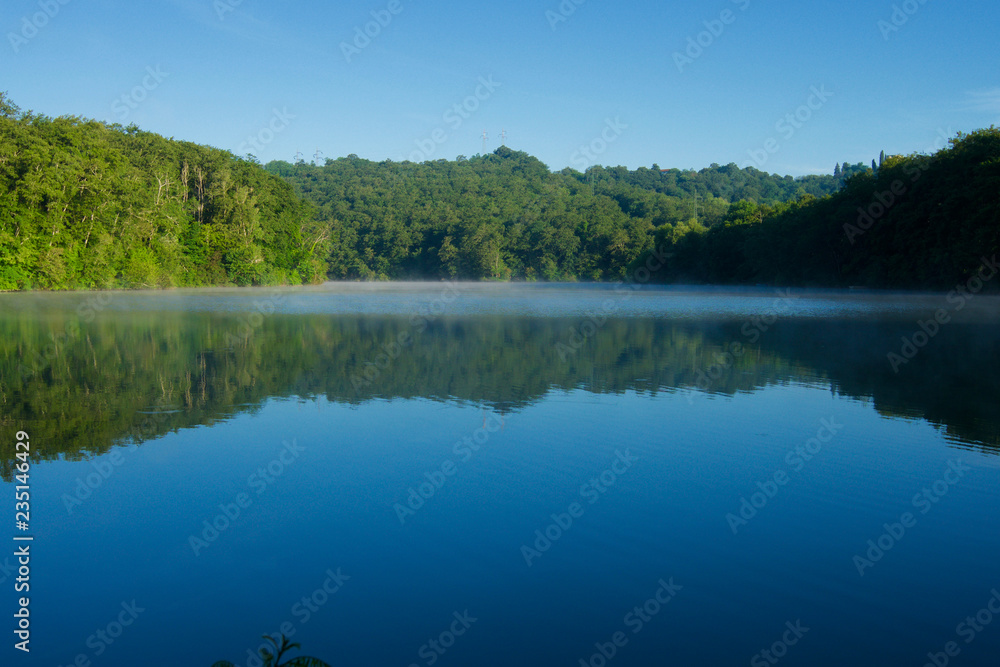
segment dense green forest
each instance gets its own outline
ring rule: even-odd
[[[851,176],[840,191],[822,198],[805,197],[778,206],[743,200],[731,206],[719,224],[697,231],[666,227],[656,230],[657,242],[672,258],[658,279],[669,282],[807,285],[950,289],[974,277],[982,266],[990,274],[989,265],[1000,250],[1000,129],[993,127],[952,138],[950,147],[931,155],[890,156],[873,170]],[[986,288],[995,292],[999,285],[989,283]]]
[[[323,239],[310,209],[294,193],[291,187],[250,161],[238,159],[226,151],[165,138],[149,132],[72,117],[52,118],[20,110],[0,93],[0,289],[42,289],[194,286],[198,285],[296,283],[324,278],[325,270]]]
[[[0,290],[289,284],[337,279],[359,280],[460,278],[506,280],[615,280],[625,278],[656,249],[670,258],[653,280],[665,282],[948,288],[975,272],[982,260],[1000,249],[1000,130],[992,128],[958,136],[936,155],[883,156],[878,164],[836,164],[832,175],[793,178],[730,165],[693,170],[593,166],[584,173],[568,169],[555,173],[531,155],[502,147],[491,154],[419,163],[365,160],[353,155],[318,165],[277,161],[262,167],[255,159],[126,127],[73,117],[52,118],[21,110],[0,93]]]
[[[863,164],[835,166],[836,176],[779,177],[751,168],[714,165],[701,171],[653,168],[593,167],[584,173],[568,169],[555,173],[531,155],[502,147],[489,155],[419,163],[373,162],[353,156],[327,161],[323,167],[303,163],[271,162],[266,169],[292,182],[299,194],[316,206],[321,223],[333,230],[330,276],[336,279],[384,279],[446,277],[543,280],[612,280],[624,277],[627,265],[652,247],[656,230],[702,231],[723,221],[732,202],[745,199],[775,204],[808,196],[824,196],[835,192],[850,175],[868,170]]]

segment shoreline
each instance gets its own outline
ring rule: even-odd
[[[612,289],[625,286],[634,291],[704,294],[755,294],[794,293],[801,296],[835,295],[848,297],[883,296],[917,297],[922,296],[947,296],[961,289],[961,284],[943,288],[869,287],[853,285],[849,286],[738,284],[656,283],[629,283],[625,281],[547,281],[451,279],[423,280],[407,280],[366,281],[358,280],[332,280],[314,284],[302,285],[285,284],[244,286],[230,285],[214,285],[170,287],[103,288],[0,290],[0,298],[6,295],[52,295],[139,294],[144,293],[168,295],[192,292],[203,293],[218,291],[236,294],[251,294],[277,290],[284,292],[305,294],[327,292],[334,293],[338,290],[377,293],[383,291],[414,291],[452,285],[473,289],[572,289],[576,290],[597,289]],[[989,290],[984,289],[972,295],[1000,297],[1000,289]]]

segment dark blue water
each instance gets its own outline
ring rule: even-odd
[[[1000,410],[996,406],[1000,350],[995,298],[977,296],[894,370],[891,359],[938,308],[951,308],[945,296],[648,289],[626,297],[608,287],[402,286],[110,295],[87,316],[77,295],[4,295],[3,438],[23,429],[32,435],[31,655],[13,650],[14,575],[0,571],[8,628],[5,664],[210,665],[219,658],[251,666],[262,634],[283,632],[332,665],[927,665],[995,665],[1000,651]],[[13,481],[0,488],[13,527]]]

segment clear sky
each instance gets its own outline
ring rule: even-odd
[[[733,162],[783,174],[830,173],[835,162],[868,162],[883,149],[887,154],[931,151],[943,145],[943,136],[1000,123],[1000,3],[990,0],[949,3],[942,0],[811,0],[807,2],[716,0],[708,2],[573,0],[511,0],[495,3],[370,0],[351,2],[236,0],[5,0],[0,18],[0,85],[20,107],[53,116],[74,115],[130,124],[167,136],[257,155],[262,162],[305,156],[341,157],[353,153],[372,160],[439,159],[481,153],[485,129],[487,150],[495,150],[505,129],[507,146],[535,155],[554,170],[591,164],[699,168]]]

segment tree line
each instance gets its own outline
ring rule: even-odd
[[[418,163],[365,160],[353,155],[316,164],[277,161],[261,166],[255,158],[156,135],[139,129],[74,117],[52,118],[20,109],[0,93],[0,290],[298,284],[334,279],[365,280],[462,278],[491,280],[610,281],[625,278],[655,250],[669,258],[654,280],[670,282],[949,288],[999,249],[1000,131],[993,127],[953,138],[949,147],[933,155],[880,156],[879,162],[835,165],[833,174],[791,178],[731,164],[695,170],[593,166],[583,173],[569,168],[556,172],[526,153],[502,147],[490,154]]]
[[[326,266],[320,245],[324,237],[309,206],[294,194],[291,186],[254,163],[218,149],[165,138],[132,125],[125,127],[69,116],[54,118],[21,110],[0,93],[0,289],[71,289],[161,287],[295,283],[324,279]]]
[[[775,205],[745,200],[732,204],[718,224],[699,231],[667,226],[656,230],[657,243],[672,258],[657,279],[667,282],[833,286],[861,286],[877,288],[949,289],[997,273],[991,267],[1000,246],[1000,131],[995,126],[952,138],[948,147],[932,155],[882,156],[881,163],[847,178],[841,190],[821,198],[808,196]],[[981,287],[994,291],[1000,288],[1000,280]]]
[[[723,220],[732,203],[742,198],[775,204],[810,195],[822,197],[839,189],[842,176],[781,177],[750,168],[714,165],[701,171],[653,168],[593,167],[582,173],[568,168],[553,174],[546,165],[526,153],[502,147],[491,154],[423,162],[372,162],[353,155],[319,164],[270,162],[266,170],[290,181],[301,196],[315,206],[320,224],[331,231],[331,253],[328,257],[330,278],[360,280],[451,277],[505,280],[615,280],[623,277],[629,264],[652,247],[658,229],[703,230]],[[855,173],[865,166],[844,164],[844,172]]]

